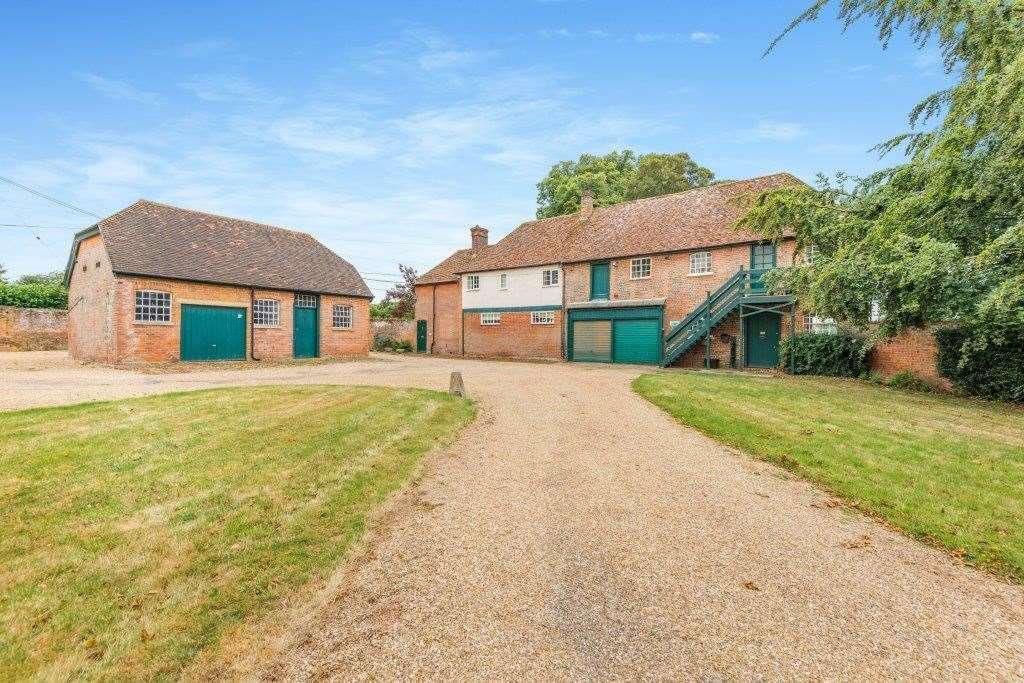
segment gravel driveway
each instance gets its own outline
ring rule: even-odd
[[[364,554],[341,573],[330,595],[261,675],[271,678],[643,678],[1018,679],[1024,676],[1024,589],[1003,583],[834,504],[816,488],[680,427],[630,391],[629,382],[641,368],[588,365],[505,363],[403,357],[305,367],[152,375],[68,365],[59,354],[39,354],[38,369],[12,369],[13,360],[0,353],[0,409],[220,385],[273,382],[408,385],[445,388],[450,369],[462,369],[469,392],[480,402],[480,417],[450,450],[429,460],[423,480],[397,503]]]

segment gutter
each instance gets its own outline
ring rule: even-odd
[[[249,355],[251,360],[256,361],[260,360],[255,355],[255,337],[254,314],[254,307],[255,297],[254,288],[250,287],[249,325],[250,329],[250,350]]]

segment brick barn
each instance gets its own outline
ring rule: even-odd
[[[69,291],[68,350],[75,359],[115,363],[187,360],[195,361],[360,356],[368,353],[372,337],[369,316],[371,292],[355,268],[307,233],[141,200],[76,234],[64,278]]]
[[[417,350],[441,354],[490,357],[515,357],[716,367],[773,367],[778,364],[780,339],[794,330],[829,328],[834,323],[797,310],[793,297],[765,292],[761,278],[766,271],[808,257],[797,253],[794,237],[787,236],[773,244],[733,226],[743,213],[742,201],[763,191],[800,183],[793,175],[782,173],[595,208],[592,196],[585,192],[577,213],[525,222],[494,245],[488,243],[487,229],[472,227],[470,248],[457,251],[416,281]]]

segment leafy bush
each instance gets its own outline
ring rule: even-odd
[[[61,285],[38,283],[16,284],[0,283],[0,305],[28,308],[53,308],[66,309],[68,304],[67,290]]]
[[[375,351],[412,351],[413,347],[411,343],[405,340],[397,340],[385,334],[379,334],[375,336],[373,346]]]
[[[937,388],[911,371],[905,370],[895,374],[884,382],[890,387],[898,390],[914,392],[927,393],[934,392]]]
[[[951,380],[955,388],[965,394],[1000,400],[1024,403],[1024,351],[1020,340],[1009,339],[1000,343],[991,341],[980,343],[975,335],[965,328],[950,328],[936,331],[935,336],[938,348],[937,366],[940,374]]]
[[[784,370],[795,374],[849,377],[859,377],[867,372],[867,360],[872,344],[859,337],[843,334],[800,333],[784,339],[780,347],[780,365]]]

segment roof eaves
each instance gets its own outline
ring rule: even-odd
[[[65,271],[63,280],[65,288],[69,287],[74,264],[77,257],[77,252],[81,242],[89,237],[102,233],[98,223],[77,232],[73,237],[73,241]]]

